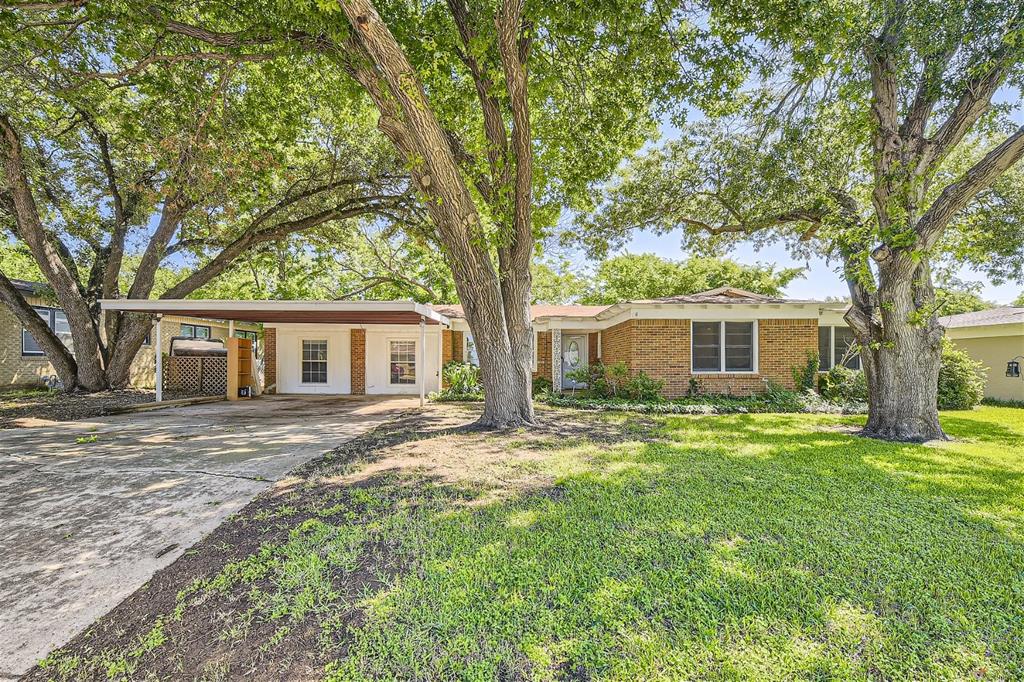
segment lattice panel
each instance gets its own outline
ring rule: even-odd
[[[224,395],[227,389],[227,357],[179,357],[173,356],[165,358],[164,371],[164,390],[193,395]]]

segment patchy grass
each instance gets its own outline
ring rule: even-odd
[[[861,418],[817,415],[764,415],[643,417],[542,410],[540,429],[495,435],[451,428],[471,414],[449,405],[380,429],[297,472],[295,478],[247,508],[68,647],[51,655],[33,677],[155,676],[362,679],[1015,679],[1024,675],[1024,412],[999,406],[942,414],[943,425],[958,440],[935,445],[901,445],[851,436]]]

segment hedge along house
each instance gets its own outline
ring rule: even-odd
[[[184,315],[225,320],[230,325],[242,323],[262,323],[264,331],[264,391],[269,393],[343,395],[419,395],[422,401],[426,393],[439,390],[441,383],[442,329],[450,325],[450,319],[428,306],[410,301],[131,300],[118,299],[101,301],[103,309],[152,314],[156,320],[169,315]],[[229,345],[228,365],[232,365],[232,349]]]
[[[765,390],[770,382],[794,389],[793,368],[806,366],[810,352],[819,354],[819,369],[825,371],[838,364],[859,368],[859,357],[851,349],[853,336],[843,319],[847,304],[770,297],[730,287],[724,287],[691,295],[652,300],[627,301],[607,306],[532,306],[534,333],[533,377],[545,377],[559,391],[580,387],[569,375],[574,370],[599,361],[605,364],[623,362],[632,374],[642,372],[664,383],[664,397],[680,397],[695,389],[700,392],[747,395]],[[437,306],[451,321],[451,330],[445,332],[445,361],[470,359],[472,344],[470,332],[459,306]]]
[[[40,385],[55,376],[55,371],[46,355],[13,313],[5,306],[0,306],[0,387],[14,387]],[[172,336],[227,339],[232,333],[227,323],[220,320],[178,315],[166,315],[161,320],[161,344],[163,355],[169,353]],[[70,330],[63,311],[53,303],[46,284],[21,280],[11,280],[27,301],[73,353]],[[150,334],[133,361],[130,372],[131,385],[138,388],[154,388],[156,360],[155,334]],[[242,323],[235,326],[233,335],[257,341],[259,334],[259,324]]]

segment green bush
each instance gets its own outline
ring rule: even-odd
[[[480,382],[480,371],[478,367],[470,363],[453,361],[443,365],[442,376],[447,386],[440,392],[431,394],[431,399],[437,401],[477,401],[483,399],[482,386]]]
[[[841,414],[862,413],[866,410],[864,404],[836,405],[824,400],[813,391],[808,391],[803,394],[786,390],[777,386],[770,386],[766,392],[750,396],[704,394],[668,400],[636,400],[601,398],[589,396],[552,394],[542,398],[548,405],[588,410],[634,412],[656,414],[691,414],[704,415],[746,413],[820,413]]]
[[[552,391],[552,383],[549,378],[542,376],[536,376],[532,382],[532,393],[534,396],[549,395]]]
[[[868,399],[868,390],[865,376],[862,371],[848,368],[842,365],[837,365],[821,376],[819,383],[819,392],[823,398],[833,403],[840,404],[866,403]]]
[[[817,384],[817,380],[819,368],[819,356],[816,350],[807,351],[805,365],[792,368],[792,374],[796,388],[801,392],[815,389]]]
[[[938,408],[944,410],[964,410],[971,409],[980,403],[984,396],[985,380],[984,375],[985,369],[981,363],[975,361],[964,351],[958,348],[947,339],[943,339],[942,357],[938,381]]]
[[[566,377],[574,382],[586,384],[589,395],[600,398],[613,398],[621,396],[626,386],[630,380],[628,368],[624,362],[618,362],[606,365],[601,362],[597,362],[567,373]]]
[[[654,379],[642,371],[637,371],[623,386],[621,392],[623,397],[629,400],[641,402],[656,402],[661,400],[661,392],[664,385],[663,381]]]

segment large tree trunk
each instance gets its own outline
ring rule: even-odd
[[[879,284],[877,292],[868,295],[861,286],[851,282],[852,306],[846,317],[861,347],[861,359],[869,394],[869,414],[863,435],[898,441],[919,442],[947,439],[939,423],[937,403],[938,377],[941,360],[942,329],[934,313],[934,293],[927,261],[922,261],[915,265],[911,277],[900,271],[908,265],[896,258],[893,263],[883,262],[879,267]]]
[[[75,391],[78,387],[78,368],[75,359],[62,342],[24,299],[4,273],[0,270],[0,301],[8,306],[33,337],[46,354],[66,391]]]

